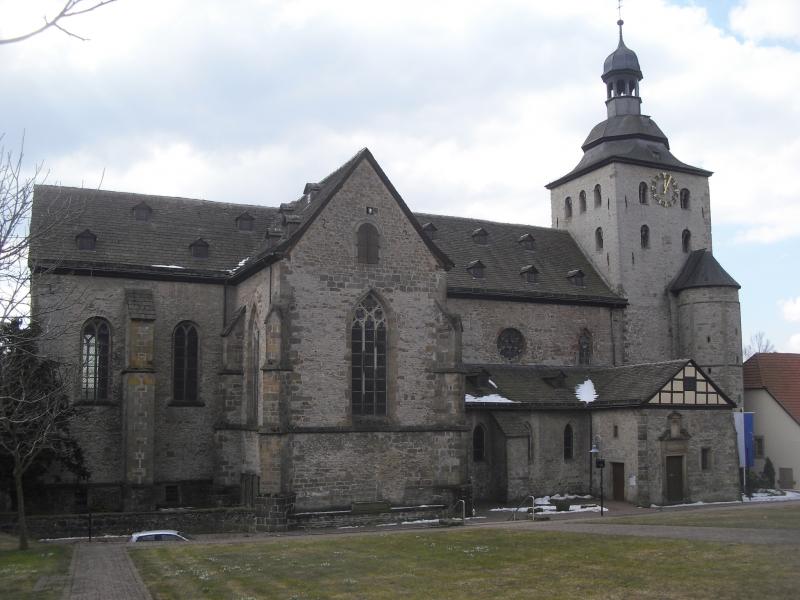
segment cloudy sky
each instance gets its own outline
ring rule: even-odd
[[[617,44],[617,0],[406,0],[397,3],[378,0],[121,0],[67,25],[90,41],[82,42],[52,31],[20,44],[0,46],[0,112],[6,150],[18,148],[24,134],[27,164],[44,163],[50,183],[271,205],[296,199],[306,182],[318,180],[365,146],[370,148],[412,210],[549,226],[549,195],[543,185],[570,170],[581,157],[580,146],[593,125],[605,118],[602,63]],[[763,330],[779,350],[800,352],[800,191],[800,2],[792,0],[624,0],[625,43],[637,52],[645,77],[641,85],[643,112],[652,116],[667,135],[678,159],[710,170],[715,256],[742,285],[743,336]],[[39,24],[63,0],[0,0],[0,36],[9,37]]]

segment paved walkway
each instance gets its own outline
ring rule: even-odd
[[[150,595],[133,565],[127,553],[125,544],[117,543],[80,543],[75,546],[70,571],[70,583],[63,594],[63,600],[152,600]]]

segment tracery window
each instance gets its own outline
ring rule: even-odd
[[[579,342],[578,365],[591,365],[592,349],[592,338],[591,333],[587,330],[583,330],[579,338]]]
[[[649,248],[649,227],[646,225],[642,225],[640,230],[641,246],[642,249],[646,249]]]
[[[478,424],[473,431],[473,462],[481,462],[485,460],[486,456],[486,433],[483,424]]]
[[[506,328],[499,333],[497,340],[497,345],[498,351],[501,357],[509,361],[515,361],[522,355],[525,345],[525,339],[522,333],[518,330],[514,328]]]
[[[639,204],[647,204],[648,186],[646,182],[640,182],[639,187],[638,196],[639,194]]]
[[[103,318],[92,318],[84,324],[81,334],[81,399],[85,402],[103,402],[109,399],[111,333],[109,325]]]
[[[602,205],[602,196],[601,187],[599,183],[594,186],[594,204],[595,208],[600,208]]]
[[[569,460],[573,458],[574,453],[573,442],[573,430],[570,424],[567,424],[565,427],[563,437],[563,455],[565,460]]]
[[[351,348],[352,352],[351,375],[352,415],[382,416],[387,414],[387,387],[386,383],[387,365],[387,325],[385,311],[373,294],[368,294],[356,308],[351,328]]]
[[[176,327],[173,334],[173,398],[176,403],[196,403],[198,399],[198,350],[199,346],[197,329],[193,323],[183,322]]]
[[[379,234],[376,228],[372,225],[368,223],[364,223],[359,228],[357,232],[357,250],[358,262],[364,264],[377,264],[379,259]]]

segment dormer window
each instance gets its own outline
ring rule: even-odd
[[[199,238],[190,245],[190,250],[192,258],[209,258],[209,244],[205,241],[203,239]]]
[[[291,236],[297,229],[302,219],[299,215],[287,214],[289,215],[284,215],[283,222],[287,235],[287,236]]]
[[[576,269],[568,272],[567,277],[571,285],[578,287],[585,287],[585,277],[584,272],[580,269]]]
[[[236,219],[236,226],[239,231],[253,231],[254,227],[254,223],[255,219],[248,213],[246,212],[239,215]]]
[[[321,185],[318,183],[306,183],[304,187],[303,194],[307,196],[312,196],[321,189]]]
[[[518,241],[526,251],[535,251],[535,239],[530,233],[526,233],[519,238]]]
[[[436,226],[430,222],[426,222],[422,227],[423,231],[429,239],[434,240],[437,230]]]
[[[97,236],[88,229],[87,229],[80,233],[76,237],[77,250],[94,251],[96,248],[96,244]]]
[[[640,182],[639,187],[638,195],[640,204],[648,204],[647,194],[648,196],[648,186],[646,182]]]
[[[586,192],[582,189],[579,194],[579,209],[580,213],[585,213],[587,208],[586,203]]]
[[[471,235],[474,243],[481,245],[486,245],[488,241],[488,233],[483,227],[479,227],[473,231]]]
[[[572,202],[571,197],[567,197],[564,202],[564,215],[566,219],[570,219],[572,216]]]
[[[152,209],[145,202],[141,202],[132,208],[132,213],[135,220],[145,222],[150,220],[152,213]]]
[[[537,283],[539,279],[539,273],[537,269],[532,265],[525,265],[520,271],[522,278],[528,283]]]
[[[472,262],[467,265],[466,270],[471,274],[473,278],[478,279],[483,279],[485,276],[485,265],[479,260],[477,260]]]

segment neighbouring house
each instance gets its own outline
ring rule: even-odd
[[[797,478],[800,473],[800,354],[786,353],[757,353],[744,362],[744,410],[754,413],[754,443],[755,469],[762,471],[767,457],[775,468],[776,484],[783,489],[793,489],[797,487]]]

